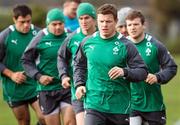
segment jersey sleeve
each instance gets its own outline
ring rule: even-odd
[[[72,70],[74,70],[73,74],[74,72],[73,76],[74,84],[76,85],[74,85],[76,89],[78,86],[85,86],[86,82],[87,66],[87,59],[83,50],[84,43],[85,43],[87,39],[88,38],[90,37],[86,37],[86,38],[84,38],[77,50],[74,58],[74,69]]]
[[[176,75],[177,71],[177,66],[173,58],[169,52],[163,44],[159,42],[156,42],[158,49],[158,58],[160,65],[161,70],[158,72],[154,74],[157,76],[158,82],[159,83],[163,84],[166,83],[170,80]]]
[[[59,77],[62,79],[65,77],[69,76],[68,69],[68,65],[70,65],[70,59],[72,58],[72,54],[68,47],[68,44],[72,38],[72,36],[75,34],[70,34],[64,41],[59,50],[58,51],[58,62],[57,64],[59,73]]]
[[[41,76],[42,74],[38,70],[36,66],[36,60],[38,57],[37,45],[39,41],[40,43],[41,39],[44,35],[43,31],[41,31],[36,35],[38,36],[35,36],[27,47],[21,59],[23,67],[27,75],[32,78],[38,80]]]
[[[6,28],[5,30],[0,33],[0,73],[2,73],[2,72],[6,67],[3,63],[4,58],[6,54],[5,47],[5,42],[8,35],[11,31],[9,28]]]
[[[138,52],[135,46],[135,45],[125,38],[122,38],[122,40],[126,41],[125,44],[126,44],[127,52],[127,66],[128,67],[124,68],[124,75],[126,79],[132,82],[137,82],[142,81],[146,79],[148,73],[147,68],[144,62]]]

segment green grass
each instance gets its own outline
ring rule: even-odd
[[[18,124],[13,114],[13,113],[5,101],[3,101],[2,92],[1,86],[0,88],[0,94],[1,92],[0,97],[0,125],[16,125]],[[32,118],[31,123],[31,125],[36,125],[37,120],[36,119],[35,114],[30,107],[31,115],[31,120]]]
[[[180,120],[180,54],[179,56],[175,56],[175,60],[178,65],[178,72],[175,78],[168,83],[167,85],[163,85],[162,88],[162,89],[167,110],[167,125],[175,125],[176,122]],[[6,103],[6,102],[3,101],[2,96],[2,90],[0,86],[0,120],[0,125],[17,125],[17,123],[14,117],[12,112]],[[31,125],[35,125],[36,121],[35,115],[33,111],[31,109],[31,114],[32,118]],[[180,125],[180,124],[176,124],[179,125]]]
[[[178,120],[180,122],[180,55],[174,57],[176,62],[178,66],[178,72],[176,76],[167,84],[163,86],[162,85],[162,89],[164,97],[164,101],[166,105],[167,111],[166,109],[167,113],[167,125],[175,125],[175,123],[177,123]],[[180,123],[179,123],[176,125],[180,125]]]

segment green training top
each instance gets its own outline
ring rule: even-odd
[[[53,76],[53,81],[49,84],[48,85],[44,85],[38,82],[39,83],[37,89],[39,91],[44,91],[57,90],[62,89],[61,82],[58,71],[57,64],[57,58],[58,50],[61,45],[66,37],[66,33],[65,32],[62,34],[58,36],[56,36],[53,34],[49,32],[47,28],[46,28],[41,31],[38,34],[31,42],[25,52],[22,58],[23,65],[27,74],[28,75],[33,78],[39,80],[39,78],[43,75]]]
[[[145,65],[138,53],[138,52],[133,44],[119,33],[117,33],[112,37],[108,39],[102,39],[98,31],[90,37],[85,38],[81,44],[75,57],[74,64],[74,80],[76,87],[82,85],[86,85],[86,93],[84,101],[85,101],[85,109],[91,109],[96,110],[102,112],[120,114],[128,114],[130,107],[130,85],[129,81],[140,81],[145,79],[147,74]],[[123,68],[124,72],[124,77],[119,77],[114,80],[110,79],[108,73],[112,67],[116,66]],[[87,82],[86,79],[86,70],[87,72]]]
[[[163,98],[161,90],[161,83],[165,83],[167,82],[176,74],[177,66],[174,62],[171,56],[164,46],[150,35],[146,34],[145,33],[145,38],[140,42],[135,44],[141,56],[145,62],[148,68],[149,72],[156,75],[158,79],[158,83],[154,84],[151,85],[143,81],[138,83],[131,83],[131,109],[140,111],[145,112],[160,111],[165,110],[165,106],[163,102]]]
[[[81,42],[81,41],[87,36],[83,34],[80,28],[77,29],[77,30],[68,36],[65,40],[58,53],[58,66],[60,78],[62,79],[67,76],[71,78],[71,86],[72,100],[76,100],[75,91],[73,80],[73,61],[72,61]]]
[[[20,60],[23,53],[26,47],[34,36],[37,34],[38,31],[39,30],[32,25],[31,24],[31,28],[29,32],[24,34],[17,31],[14,25],[12,25],[8,27],[8,28],[1,32],[0,37],[0,70],[1,74],[2,72],[6,67],[14,72],[20,71],[24,71]],[[9,102],[13,102],[25,100],[29,99],[36,96],[37,95],[36,90],[36,82],[30,78],[28,77],[26,81],[25,82],[21,84],[17,84],[7,77],[2,74],[2,80],[3,94],[4,100],[8,101]]]

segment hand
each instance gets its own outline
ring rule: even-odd
[[[121,76],[124,76],[124,72],[122,68],[116,66],[112,68],[108,73],[108,74],[111,80],[112,78],[113,80]]]
[[[24,71],[20,71],[22,72],[13,72],[10,78],[12,78],[10,79],[18,84],[22,84],[26,79],[26,76],[24,75]]]
[[[153,84],[158,82],[156,75],[152,74],[149,73],[146,79],[146,82],[149,84]]]
[[[76,95],[75,93],[77,99],[79,100],[85,95],[86,91],[86,90],[85,86],[79,86],[76,91]]]
[[[62,84],[62,85],[65,89],[70,87],[70,82],[69,84],[70,80],[70,77],[65,77],[64,79],[63,77]]]
[[[52,82],[53,81],[53,77],[46,75],[42,75],[39,80],[40,83],[44,85],[46,85]]]

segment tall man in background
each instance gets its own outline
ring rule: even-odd
[[[76,30],[79,26],[78,20],[76,16],[76,11],[78,7],[78,6],[81,2],[81,0],[66,0],[63,6],[63,11],[65,19],[65,28],[66,28],[68,32],[72,32]]]
[[[19,125],[30,125],[30,116],[29,105],[31,106],[36,113],[38,118],[41,125],[44,124],[44,118],[40,109],[39,104],[37,98],[36,86],[37,86],[35,81],[25,75],[20,59],[26,47],[35,35],[37,34],[38,30],[35,26],[31,24],[32,13],[30,8],[28,6],[24,5],[17,5],[13,10],[13,17],[14,25],[11,25],[3,31],[1,32],[0,37],[0,72],[2,76],[2,80],[3,94],[4,99],[9,105],[9,106],[12,110],[17,120]]]
[[[75,89],[73,81],[73,59],[77,50],[77,49],[82,41],[86,36],[91,35],[97,30],[96,25],[96,12],[95,8],[92,4],[88,3],[81,3],[78,8],[77,10],[77,14],[80,26],[77,30],[68,36],[65,40],[59,51],[58,56],[58,64],[59,74],[62,81],[62,84],[64,88],[68,88],[71,87],[72,101],[72,105],[74,110],[76,114],[76,121],[77,125],[84,125],[84,109],[83,100],[77,100],[76,96],[75,95]]]

